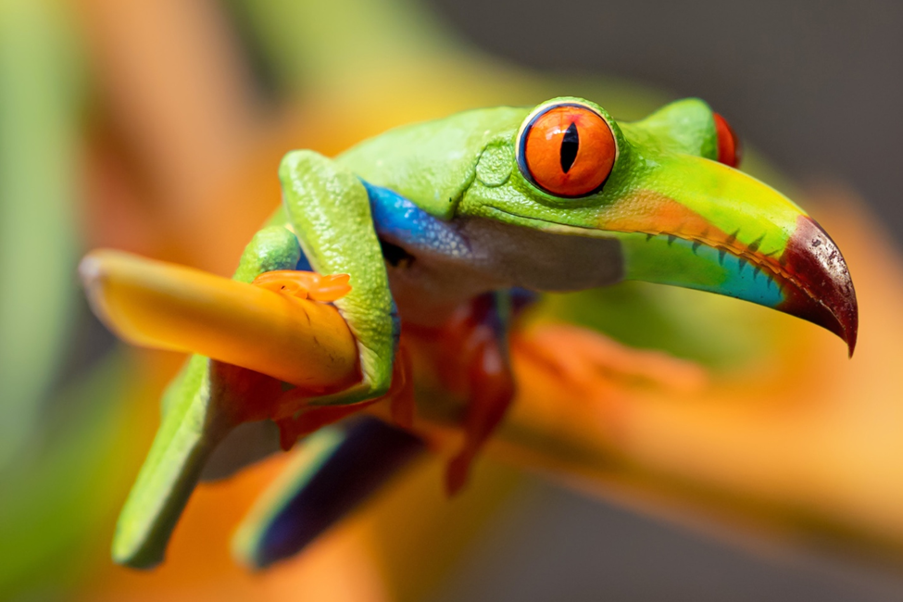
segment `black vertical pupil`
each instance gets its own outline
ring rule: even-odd
[[[576,124],[573,121],[566,131],[563,137],[560,152],[560,159],[563,172],[567,174],[574,162],[578,153],[579,143],[579,138]]]

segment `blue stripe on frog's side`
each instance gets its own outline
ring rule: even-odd
[[[296,265],[295,270],[302,271],[314,271],[308,259],[302,250],[299,260]]]
[[[464,257],[471,253],[466,242],[451,225],[425,212],[408,199],[388,189],[372,185],[362,180],[369,197],[374,227],[378,236],[400,246],[413,253],[423,251],[455,257]],[[303,271],[313,271],[309,261],[303,253],[295,269]]]
[[[388,189],[372,185],[362,180],[370,199],[372,215],[376,232],[381,238],[401,246],[414,255],[419,251],[451,257],[463,258],[472,254],[467,242],[452,225],[427,213],[408,199]],[[504,295],[487,294],[485,300],[489,309],[479,318],[491,328],[504,346],[508,323],[514,315],[532,303],[536,295],[523,289],[511,289]],[[510,306],[504,308],[498,307],[501,302]]]
[[[374,226],[378,236],[402,247],[414,254],[418,251],[455,257],[466,256],[471,253],[467,243],[451,225],[427,213],[408,199],[390,190],[370,184],[362,180],[369,196]]]

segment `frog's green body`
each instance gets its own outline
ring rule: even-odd
[[[853,350],[857,326],[856,299],[844,261],[831,239],[798,207],[779,193],[724,163],[735,163],[718,116],[700,99],[679,100],[637,123],[618,123],[599,106],[583,99],[558,98],[532,109],[503,107],[465,112],[439,121],[403,127],[364,142],[332,160],[311,151],[290,151],[280,166],[284,205],[245,250],[236,278],[249,282],[264,271],[310,269],[324,274],[349,273],[351,293],[335,302],[358,342],[362,381],[344,392],[310,400],[311,405],[351,404],[376,398],[389,391],[401,323],[430,328],[439,326],[474,299],[492,296],[494,310],[480,318],[496,331],[501,352],[484,356],[505,362],[504,339],[511,290],[560,291],[587,289],[633,279],[690,287],[741,298],[785,311],[823,325],[844,338]],[[172,525],[161,520],[122,525],[113,553],[119,560],[136,564],[157,562],[159,550],[139,547],[151,531]],[[500,417],[508,399],[497,399],[488,414],[469,413],[469,437],[452,488],[460,486],[467,464]],[[209,362],[194,362],[190,370],[205,372],[182,382],[207,382]],[[472,390],[472,405],[482,405],[480,387]],[[302,487],[305,479],[290,482],[291,487]],[[589,173],[586,187],[579,174]]]
[[[618,124],[600,107],[583,99],[561,98],[542,104],[540,110],[572,102],[598,111],[611,128],[619,154],[601,190],[581,198],[559,198],[533,185],[515,158],[526,118],[539,110],[507,107],[469,111],[435,122],[402,127],[366,141],[331,161],[308,150],[289,153],[280,168],[286,212],[277,218],[293,228],[313,269],[325,273],[350,273],[353,293],[337,303],[359,340],[365,379],[357,392],[329,400],[343,404],[386,392],[391,369],[394,328],[391,292],[398,298],[402,319],[415,322],[441,322],[453,308],[479,294],[510,287],[544,290],[576,290],[610,284],[626,278],[690,286],[787,309],[832,329],[853,344],[852,289],[846,270],[836,269],[827,282],[844,307],[832,308],[826,299],[804,309],[782,289],[793,280],[800,295],[812,301],[822,294],[813,285],[783,274],[782,258],[795,236],[818,236],[817,228],[796,205],[772,189],[717,161],[718,143],[713,113],[704,102],[694,99],[675,102],[636,124]],[[412,261],[386,268],[379,243],[401,248]]]
[[[427,213],[441,219],[448,220],[453,218],[464,194],[474,182],[481,157],[494,143],[512,149],[515,133],[531,109],[525,108],[500,107],[460,113],[439,121],[400,127],[364,142],[337,157],[336,161],[369,183],[392,190],[410,200]],[[511,162],[507,165],[494,166],[495,178],[504,179],[512,168]]]

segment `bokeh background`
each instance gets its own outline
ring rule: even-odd
[[[197,1],[0,0],[0,264],[7,279],[0,292],[0,600],[292,599],[367,600],[874,600],[897,599],[901,592],[901,172],[900,3],[816,2],[629,2],[474,0]],[[728,419],[718,424],[671,408],[638,417],[627,457],[648,469],[640,486],[630,474],[587,479],[536,474],[491,457],[482,462],[468,493],[449,502],[440,495],[438,463],[421,465],[303,555],[263,575],[249,575],[228,558],[228,532],[280,466],[278,457],[225,482],[202,486],[177,531],[168,564],[151,574],[138,574],[110,565],[108,549],[115,517],[157,426],[157,396],[181,358],[126,348],[91,315],[76,279],[76,262],[91,247],[115,247],[228,275],[243,245],[280,198],[274,169],[288,148],[310,147],[330,155],[391,126],[479,106],[534,103],[563,93],[592,97],[620,118],[634,119],[674,97],[701,96],[727,117],[748,145],[750,170],[795,198],[827,227],[849,259],[864,315],[858,357],[841,363],[842,345],[827,335],[737,303],[710,302],[695,294],[625,286],[593,299],[599,318],[588,319],[578,303],[557,306],[568,317],[596,326],[626,346],[659,349],[708,369],[721,384],[714,394],[730,405],[760,385],[768,396],[761,422],[784,426],[766,439]],[[825,489],[770,478],[770,469],[802,456],[801,471]],[[734,440],[749,451],[720,477],[716,459]],[[673,449],[655,442],[673,431]]]

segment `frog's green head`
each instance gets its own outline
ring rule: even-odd
[[[854,352],[858,321],[856,297],[845,261],[833,241],[803,210],[777,191],[736,169],[740,148],[728,124],[705,103],[693,98],[672,103],[639,122],[619,123],[597,104],[579,98],[558,98],[541,104],[528,114],[513,137],[510,129],[504,139],[488,145],[478,165],[476,182],[468,192],[466,212],[554,233],[615,239],[620,242],[624,278],[689,287],[740,298],[774,308],[819,324],[840,336]],[[492,170],[492,163],[511,165],[510,169]]]

